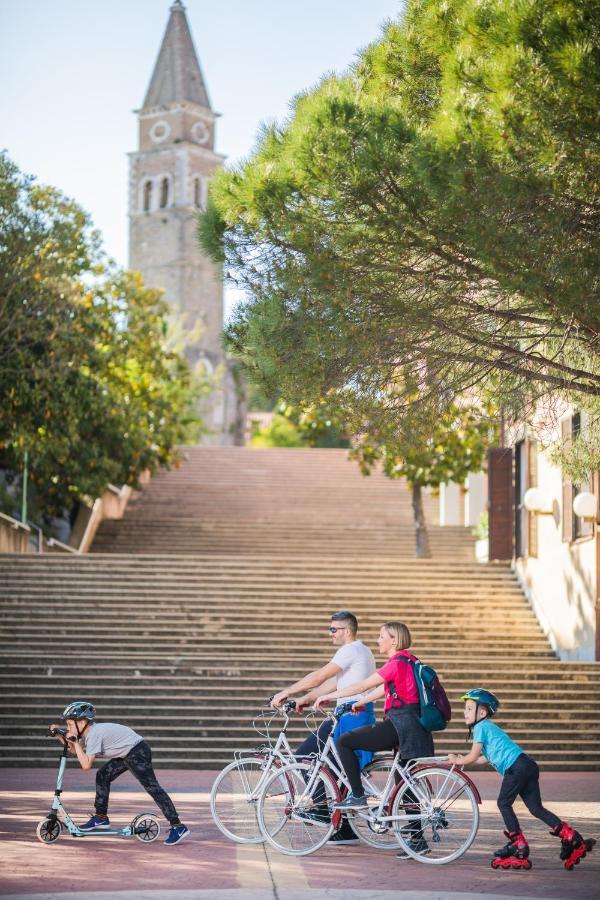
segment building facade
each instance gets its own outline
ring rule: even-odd
[[[599,482],[597,473],[586,484],[573,484],[565,473],[552,461],[548,447],[555,442],[569,443],[585,424],[582,415],[574,408],[565,404],[558,412],[552,429],[545,431],[543,447],[538,439],[539,425],[517,424],[507,435],[506,447],[490,452],[489,467],[490,559],[511,559],[518,578],[550,642],[562,660],[585,661],[600,659],[600,585]],[[586,504],[586,515],[579,514]]]

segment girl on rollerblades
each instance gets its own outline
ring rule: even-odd
[[[566,869],[571,870],[593,847],[596,841],[592,839],[585,839],[575,830],[542,805],[539,783],[539,769],[535,760],[523,751],[492,719],[500,705],[498,698],[490,691],[480,688],[474,688],[459,698],[465,701],[464,717],[473,743],[471,751],[467,754],[450,754],[449,759],[453,764],[462,765],[487,761],[504,777],[497,803],[506,827],[505,833],[509,843],[495,852],[491,862],[492,868],[531,868],[528,843],[523,834],[513,808],[516,798],[520,795],[531,814],[546,823],[551,829],[551,834],[561,839],[560,857]]]

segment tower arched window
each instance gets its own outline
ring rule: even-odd
[[[152,197],[152,180],[147,180],[144,185],[143,190],[143,211],[148,211],[151,209]]]
[[[163,209],[167,207],[169,200],[169,181],[167,177],[163,177],[161,181],[160,188],[160,208]]]
[[[201,187],[201,182],[199,177],[195,177],[193,190],[194,196],[194,203],[195,207],[199,208],[202,206]]]

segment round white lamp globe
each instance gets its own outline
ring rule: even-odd
[[[597,498],[590,492],[584,491],[578,494],[577,494],[573,501],[573,509],[576,516],[586,519],[595,519],[597,511]]]

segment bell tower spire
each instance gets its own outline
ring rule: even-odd
[[[210,110],[210,102],[185,12],[185,8],[179,0],[175,0],[170,9],[170,16],[155,66],[142,108],[159,106],[183,100],[191,102]]]
[[[223,290],[221,269],[201,253],[196,234],[197,213],[205,206],[210,178],[225,159],[215,151],[215,123],[218,115],[212,108],[182,0],[173,0],[167,25],[142,106],[137,112],[139,126],[139,149],[130,154],[129,216],[130,222],[130,268],[140,271],[149,286],[161,288],[186,342],[186,354],[193,365],[202,365],[210,372],[223,368],[226,361],[221,345],[223,318]],[[227,415],[228,390],[222,389],[206,422],[214,431],[223,432]]]

